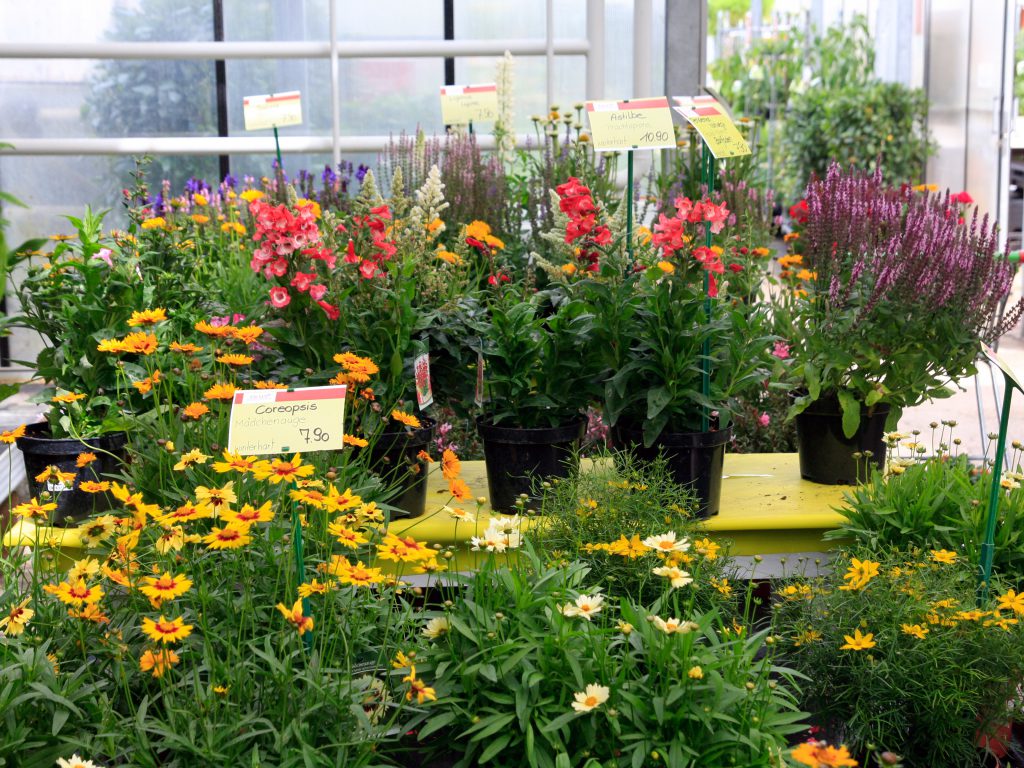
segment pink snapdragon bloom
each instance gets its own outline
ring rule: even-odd
[[[270,289],[269,294],[271,303],[276,309],[281,309],[287,306],[291,302],[291,297],[288,289],[282,286],[278,286]]]
[[[781,360],[789,359],[790,355],[790,349],[789,345],[782,341],[776,341],[773,346],[772,355]]]

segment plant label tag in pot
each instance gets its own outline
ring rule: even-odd
[[[242,390],[234,393],[229,424],[228,451],[241,454],[274,454],[337,450],[344,449],[343,431],[344,409],[347,386],[342,385],[281,390]]]
[[[430,362],[429,353],[425,353],[415,358],[413,363],[417,402],[420,411],[424,409],[433,403],[432,387],[430,373]]]
[[[476,383],[474,399],[474,403],[477,408],[482,408],[485,401],[484,376],[485,361],[482,353],[478,352],[476,375]]]
[[[245,130],[250,131],[302,124],[301,94],[299,90],[284,93],[248,96],[243,98],[243,113]]]
[[[620,151],[638,149],[675,149],[676,138],[668,99],[664,96],[616,101],[590,101],[585,104],[593,141],[595,151]]]
[[[498,105],[497,84],[490,84],[441,86],[440,91],[442,118],[445,125],[463,125],[482,122],[494,122],[498,113]]]
[[[701,95],[690,97],[674,97],[674,109],[692,125],[717,159],[751,155],[751,149],[722,105],[714,97]]]

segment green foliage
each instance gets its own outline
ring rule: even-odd
[[[687,587],[696,606],[703,611],[715,608],[727,616],[732,606],[727,557],[719,554],[720,546],[710,540],[692,515],[697,503],[692,493],[675,483],[662,457],[642,465],[628,454],[595,457],[591,465],[582,467],[566,479],[553,479],[543,498],[538,526],[531,536],[546,559],[553,563],[581,560],[589,567],[583,583],[599,588],[610,597],[649,603],[664,591],[663,579],[651,573],[656,563],[638,544],[648,537],[670,530],[692,542],[685,568],[693,571],[694,582]],[[622,551],[610,552],[605,545],[618,541],[623,543]]]
[[[771,342],[763,330],[763,316],[728,302],[707,298],[699,279],[680,270],[667,275],[654,267],[626,278],[634,292],[623,304],[611,301],[618,291],[610,286],[587,286],[599,327],[598,338],[615,338],[615,349],[623,359],[605,384],[606,415],[613,425],[621,419],[643,427],[645,445],[650,446],[662,432],[696,432],[702,429],[702,410],[719,412],[720,426],[728,426],[737,396],[759,386],[767,374],[767,351]],[[703,393],[703,368],[711,370],[708,394]],[[705,358],[705,343],[710,354]]]
[[[489,416],[493,423],[527,428],[559,426],[577,416],[588,404],[595,372],[588,356],[580,353],[590,346],[593,318],[584,302],[558,294],[535,294],[524,301],[514,292],[510,291],[497,297],[490,307],[488,316],[476,327],[482,338],[485,364],[485,390],[489,400]],[[553,305],[548,309],[542,302],[549,297]]]
[[[953,550],[972,563],[979,563],[989,509],[992,474],[971,464],[966,455],[951,457],[947,455],[915,460],[890,458],[888,475],[874,468],[867,482],[844,494],[842,513],[846,518],[840,528],[827,534],[825,538],[853,541],[857,547],[873,550],[928,548]],[[1009,581],[1019,581],[1024,573],[1024,489],[1016,487],[999,494],[993,570]],[[1003,474],[1004,481],[1010,486],[1019,486],[1021,452],[1017,450],[1011,458],[1016,471]]]
[[[823,175],[832,161],[863,167],[880,167],[886,180],[894,184],[919,182],[923,176],[926,160],[935,150],[927,129],[928,102],[923,90],[906,88],[903,84],[872,81],[867,83],[846,83],[833,89],[812,86],[793,99],[786,121],[787,155],[795,191],[799,190],[814,175]]]
[[[775,628],[787,650],[783,661],[815,681],[804,689],[801,702],[834,743],[845,742],[854,753],[875,747],[901,754],[909,765],[980,766],[984,763],[975,747],[977,732],[985,733],[1012,718],[1020,705],[1016,690],[1024,668],[1024,631],[1010,608],[999,608],[994,600],[975,611],[976,567],[961,559],[947,565],[915,549],[859,560],[841,555],[834,560],[831,574],[806,584],[791,584],[774,605]],[[872,636],[863,650],[841,649],[857,636]],[[877,576],[857,580],[857,573],[870,574],[874,569]]]
[[[466,579],[466,595],[443,613],[449,629],[416,657],[418,675],[422,669],[434,678],[439,700],[429,706],[418,731],[428,758],[456,751],[460,768],[478,765],[553,768],[560,766],[644,766],[665,764],[680,768],[700,765],[765,764],[783,747],[785,734],[801,730],[786,671],[773,665],[770,655],[757,658],[764,646],[764,634],[726,633],[717,614],[693,612],[690,595],[676,589],[644,606],[626,600],[607,602],[589,619],[564,615],[562,609],[583,594],[587,567],[580,563],[547,568],[527,547],[515,568],[484,567]],[[577,712],[571,705],[592,684],[607,686],[610,697],[590,711]],[[691,620],[684,631],[668,634],[647,618],[655,613]]]

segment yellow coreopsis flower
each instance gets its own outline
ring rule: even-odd
[[[142,632],[155,642],[168,643],[177,642],[188,637],[192,633],[193,626],[185,624],[182,616],[169,621],[162,615],[155,621],[147,617],[143,617],[141,626]]]
[[[876,644],[873,639],[873,633],[862,634],[859,628],[855,630],[854,636],[844,635],[846,642],[840,649],[858,651],[873,648]]]
[[[176,598],[186,593],[194,583],[183,575],[171,575],[168,571],[159,577],[145,577],[141,579],[142,586],[138,590],[148,597],[155,607],[159,607],[162,603]]]
[[[301,453],[296,453],[290,461],[283,460],[276,458],[269,462],[265,460],[259,461],[254,465],[252,471],[257,480],[267,480],[274,485],[283,481],[294,480],[312,475],[316,469],[311,465],[303,465],[301,459]]]
[[[34,615],[34,611],[27,607],[32,598],[26,598],[20,603],[11,607],[0,619],[0,630],[11,636],[15,636],[23,634],[27,625]]]
[[[302,599],[298,598],[290,610],[284,603],[278,603],[276,607],[286,619],[290,623],[296,628],[300,636],[307,631],[312,631],[314,627],[314,621],[312,617],[303,615]]]

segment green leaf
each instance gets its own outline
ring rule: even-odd
[[[418,730],[417,738],[421,741],[433,733],[451,724],[455,719],[455,713],[449,711],[430,718],[426,724]]]
[[[660,386],[649,389],[647,395],[647,419],[654,419],[658,417],[670,403],[672,398],[670,393],[664,386]]]
[[[838,397],[842,412],[842,425],[844,434],[847,438],[851,438],[857,431],[860,424],[861,414],[861,405],[853,393],[847,390],[838,390]]]

